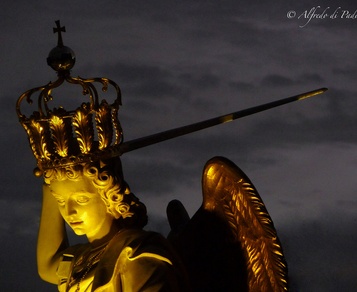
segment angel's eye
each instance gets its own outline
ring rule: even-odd
[[[86,204],[90,199],[89,197],[85,196],[78,196],[76,199],[77,203],[80,204]]]
[[[65,200],[61,199],[57,199],[58,205],[60,206],[64,206],[65,204]]]
[[[59,206],[63,207],[64,205],[65,207],[65,201],[63,197],[63,196],[57,194],[51,190],[52,195],[53,195],[57,202]]]

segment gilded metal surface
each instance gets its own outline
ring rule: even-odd
[[[121,96],[119,86],[112,81],[106,78],[101,78],[83,79],[79,77],[75,78],[68,76],[59,76],[58,80],[41,87],[29,90],[20,96],[17,103],[17,112],[20,122],[26,131],[29,139],[30,146],[37,161],[38,167],[42,170],[63,165],[68,165],[81,162],[88,162],[101,157],[109,158],[118,154],[118,147],[122,140],[122,129],[117,115],[119,107],[121,103]],[[67,110],[62,107],[50,109],[49,104],[54,98],[53,91],[65,82],[72,84],[81,86],[83,94],[88,96],[89,102],[83,103],[77,109]],[[115,88],[116,92],[115,100],[112,104],[108,104],[104,99],[99,103],[99,98],[96,88],[92,85],[96,82],[102,83],[102,91],[107,91],[109,83]],[[27,116],[21,112],[21,105],[24,99],[32,105],[32,96],[36,91],[40,92],[37,100],[38,108],[32,115]],[[93,140],[98,136],[98,141]]]
[[[100,150],[103,150],[109,146],[113,136],[113,129],[111,113],[110,107],[106,101],[103,101],[99,108],[96,116],[95,117],[97,127],[99,147]]]
[[[328,88],[321,88],[318,89],[282,99],[275,101],[263,104],[249,108],[220,116],[196,123],[180,127],[155,134],[148,136],[125,142],[120,146],[120,153],[122,154],[131,151],[174,138],[198,131],[221,124],[225,123],[251,115],[264,111],[293,102],[301,100],[317,95],[324,93]]]
[[[204,121],[123,143],[123,133],[118,117],[118,111],[121,104],[121,94],[119,86],[108,78],[92,78],[70,77],[70,70],[75,64],[75,53],[69,48],[64,46],[61,32],[66,32],[58,20],[53,31],[58,34],[58,45],[50,52],[47,62],[58,73],[58,79],[43,86],[29,90],[21,95],[17,102],[16,108],[19,119],[28,136],[31,149],[37,161],[38,169],[35,174],[39,177],[45,169],[51,169],[54,173],[56,168],[82,163],[88,163],[95,160],[115,157],[127,152],[210,127],[323,93],[328,89],[323,88],[228,114]],[[194,257],[198,258],[198,269],[200,273],[205,267],[214,271],[211,278],[220,284],[224,277],[227,277],[231,266],[224,267],[224,261],[219,261],[222,257],[231,258],[242,255],[236,272],[241,274],[243,291],[288,291],[287,266],[276,230],[267,210],[257,191],[249,179],[236,165],[221,156],[210,160],[205,167],[202,181],[203,193],[203,204],[195,217],[189,221],[187,213],[172,217],[179,222],[184,217],[184,224],[176,229],[188,235],[199,234],[202,230],[208,233],[213,244],[208,249],[208,255],[203,258],[196,257],[200,251],[207,247],[209,241],[199,242],[188,262],[193,262]],[[65,83],[81,87],[82,93],[87,99],[81,105],[69,110],[63,107],[51,108],[51,103],[55,99],[54,92]],[[24,100],[32,104],[32,95],[39,93],[37,100],[37,108],[29,117],[22,113],[21,107]],[[109,103],[104,99],[100,99],[96,85],[100,83],[102,92],[107,92],[109,85],[116,91],[114,102]],[[144,257],[156,259],[167,262],[165,257],[156,256],[149,252],[143,253],[141,257],[130,257],[131,249],[122,262],[133,264],[139,258]],[[42,233],[46,236],[49,231],[56,235],[52,222],[43,219],[46,231]],[[112,215],[116,219],[135,214],[121,207],[118,215]],[[220,264],[204,267],[204,261],[213,259]],[[196,278],[208,283],[210,279],[194,274]],[[78,187],[78,181],[74,184],[66,184],[63,188]],[[96,214],[99,204],[93,204],[92,214]],[[184,231],[183,225],[199,227]],[[191,247],[195,243],[192,239],[185,247]],[[83,182],[81,191],[90,185]],[[102,188],[103,197],[107,196],[107,190]],[[211,223],[219,228],[214,229],[217,233],[211,232],[214,226],[210,226]],[[190,236],[184,236],[183,241],[189,241]],[[64,194],[76,193],[65,189]],[[220,245],[214,245],[219,241],[227,241]],[[231,286],[235,292],[237,282]],[[225,250],[228,241],[230,250]],[[74,226],[82,222],[74,221]],[[239,247],[239,253],[234,253]],[[113,197],[118,198],[116,192]],[[190,248],[185,248],[186,253]],[[233,243],[229,242],[233,237]]]
[[[108,158],[119,155],[120,151],[119,146],[123,140],[122,129],[118,117],[118,111],[121,104],[121,94],[119,86],[108,78],[94,78],[86,79],[79,77],[70,77],[70,70],[75,62],[74,52],[63,44],[61,32],[65,32],[65,28],[60,26],[60,22],[56,20],[56,27],[53,32],[58,34],[58,45],[50,52],[47,62],[58,73],[58,78],[55,82],[51,82],[46,85],[29,90],[21,95],[17,102],[16,108],[19,119],[28,136],[31,149],[37,161],[38,170],[34,171],[36,176],[40,176],[45,169],[92,161],[102,158]],[[82,90],[83,95],[88,97],[86,102],[74,109],[68,110],[62,107],[50,109],[50,104],[55,98],[53,92],[64,83],[80,86]],[[32,95],[39,92],[37,103],[38,108],[29,117],[22,113],[21,108],[22,103],[24,99],[31,105],[33,101]],[[114,102],[110,104],[105,100],[100,100],[96,86],[97,82],[101,84],[103,92],[107,92],[109,85],[115,89]]]
[[[57,46],[50,51],[47,62],[58,74],[58,78],[55,82],[29,90],[19,97],[16,107],[20,122],[28,135],[30,146],[37,161],[38,169],[34,171],[36,176],[40,176],[44,169],[90,161],[117,156],[130,151],[221,124],[292,102],[320,94],[328,89],[323,88],[246,109],[182,127],[162,132],[123,143],[123,132],[118,117],[118,111],[121,104],[121,95],[119,85],[107,78],[95,78],[87,79],[71,77],[70,72],[75,63],[75,54],[70,48],[63,45],[62,32],[67,31],[60,25],[60,21],[56,21],[56,27],[52,29],[54,33],[58,33],[58,39]],[[83,95],[87,95],[90,100],[74,110],[66,110],[62,107],[50,109],[48,104],[55,98],[51,92],[61,86],[64,82],[81,86]],[[109,84],[116,89],[116,100],[110,105],[104,100],[100,101],[97,90],[94,84],[98,82],[102,84],[102,91],[107,92]],[[38,102],[38,110],[28,117],[22,113],[20,109],[22,101],[26,99],[28,103],[32,103],[31,97],[35,92],[39,92]],[[98,141],[94,141],[95,137],[98,137]],[[93,116],[95,124],[93,126]]]
[[[214,213],[227,222],[229,226],[235,241],[239,242],[246,260],[246,265],[248,273],[248,291],[287,291],[288,287],[287,266],[279,239],[272,220],[264,204],[257,191],[249,179],[237,166],[227,159],[221,157],[217,157],[212,159],[207,163],[204,171],[202,184],[203,190],[203,207],[206,211]]]

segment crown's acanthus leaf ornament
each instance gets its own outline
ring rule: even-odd
[[[115,146],[119,145],[124,141],[124,137],[122,128],[120,122],[118,118],[118,109],[120,108],[115,108],[117,109],[113,109],[111,116],[112,116],[112,124],[115,131],[114,130],[115,135],[115,139],[114,144]],[[121,152],[122,151],[121,147],[120,149],[117,149]]]
[[[101,151],[102,150],[109,146],[112,140],[113,136],[113,128],[112,123],[111,112],[108,103],[104,100],[103,100],[95,116],[99,143],[98,147]]]
[[[71,132],[71,126],[67,117],[67,119],[61,116],[57,115],[52,115],[50,118],[50,125],[51,133],[52,135],[55,148],[54,148],[56,152],[59,156],[64,157],[68,156],[69,152],[69,137],[68,137]]]
[[[48,144],[50,144],[50,140],[46,138],[46,133],[48,133],[48,125],[42,121],[38,121],[36,118],[36,113],[30,117],[29,121],[24,126],[25,130],[29,137],[29,142],[32,150],[37,160],[50,159],[50,153],[48,149]]]
[[[74,129],[76,136],[80,149],[83,154],[87,154],[91,151],[93,143],[94,135],[92,120],[92,112],[90,108],[90,104],[85,103],[79,108],[78,108],[73,117],[73,123]]]

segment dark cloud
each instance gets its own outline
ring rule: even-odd
[[[171,199],[181,199],[192,215],[201,203],[201,174],[205,161],[216,155],[227,156],[242,168],[256,185],[267,206],[278,229],[288,260],[293,291],[353,291],[355,287],[355,230],[356,186],[354,174],[356,166],[356,94],[354,61],[357,56],[355,46],[355,20],[337,19],[314,19],[302,29],[303,18],[287,19],[287,12],[294,9],[298,15],[318,4],[309,2],[278,1],[273,3],[252,1],[243,4],[233,0],[223,4],[216,1],[177,2],[159,1],[117,2],[109,1],[65,4],[54,1],[38,4],[26,1],[8,2],[3,8],[0,20],[2,45],[0,51],[3,57],[0,102],[0,128],[2,172],[1,219],[1,286],[4,291],[43,291],[51,289],[38,278],[36,271],[35,248],[41,198],[41,180],[31,176],[36,163],[15,113],[15,99],[25,90],[56,80],[56,74],[45,64],[48,53],[56,43],[56,36],[52,35],[53,21],[59,19],[68,28],[63,41],[75,51],[78,58],[72,75],[82,77],[105,76],[119,83],[123,94],[123,105],[119,113],[126,141],[322,87],[329,87],[329,92],[319,96],[125,154],[122,159],[126,178],[133,191],[147,204],[151,218],[149,227],[167,233],[165,207]],[[338,6],[353,11],[355,3],[351,1],[339,1]],[[334,8],[337,3],[320,3]]]
[[[251,89],[253,89],[251,88],[255,86],[250,83],[246,82],[242,82],[236,81],[238,82],[229,82],[229,86],[231,86],[233,88],[237,89],[238,92],[243,92]]]
[[[130,95],[134,95],[140,98],[159,98],[162,96],[176,96],[180,93],[179,88],[174,85],[172,81],[173,75],[171,71],[156,66],[148,65],[142,65],[119,62],[119,63],[107,65],[104,66],[105,70],[116,76],[120,80],[122,84],[126,84],[125,91]]]
[[[284,76],[274,74],[272,75],[271,75],[264,77],[261,83],[262,86],[288,86],[293,84],[294,83],[292,79],[289,78]]]
[[[333,73],[337,75],[338,76],[342,76],[343,78],[347,78],[352,80],[356,80],[357,74],[357,69],[351,67],[351,68],[346,67],[342,68],[338,68],[338,67],[333,69]]]
[[[210,73],[200,73],[200,75],[196,76],[192,74],[186,73],[185,73],[179,76],[179,81],[180,85],[181,83],[187,86],[198,88],[201,90],[208,89],[219,85],[220,81],[219,77],[214,74]]]
[[[326,291],[352,291],[357,284],[356,279],[352,276],[354,273],[354,259],[357,255],[354,247],[354,243],[357,239],[357,234],[352,231],[357,221],[357,217],[340,214],[337,214],[335,210],[325,210],[326,213],[330,214],[328,219],[323,223],[315,219],[313,220],[297,221],[283,228],[280,232],[282,234],[281,238],[289,265],[289,270],[291,281],[292,291],[321,291],[321,286]],[[316,269],[317,265],[319,275],[316,279]],[[349,253],[345,252],[348,249]]]
[[[309,73],[305,73],[299,76],[297,81],[300,83],[318,83],[323,84],[325,81],[323,77],[319,74],[310,72]]]

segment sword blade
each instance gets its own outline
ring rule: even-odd
[[[247,116],[283,105],[289,103],[296,101],[301,100],[321,94],[328,90],[327,88],[322,88],[293,96],[253,107],[213,118],[199,122],[184,126],[161,132],[147,136],[122,143],[119,147],[119,152],[122,154],[128,152],[151,145],[155,144],[171,139],[221,124],[229,122]]]

